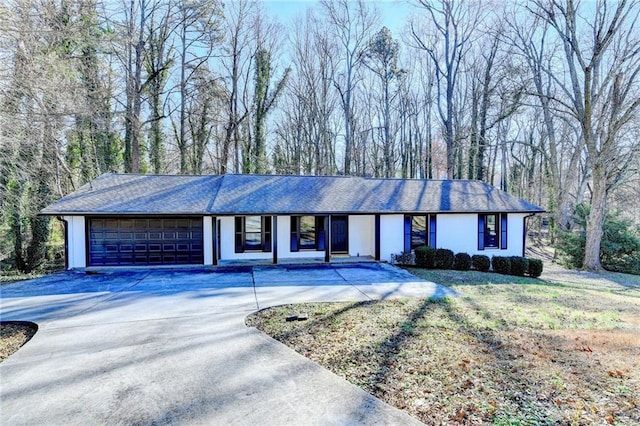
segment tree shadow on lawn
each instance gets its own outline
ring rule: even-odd
[[[300,326],[283,332],[278,332],[276,336],[271,332],[263,331],[277,340],[287,344],[301,335],[315,328],[324,329],[328,327],[342,315],[354,309],[364,306],[371,305],[377,302],[369,300],[351,303],[329,315],[324,315],[320,314],[315,318],[310,318],[314,314],[309,315],[304,322],[300,322]],[[278,306],[269,306],[254,313],[245,318],[245,325],[249,327],[255,327],[259,324],[259,320],[254,321],[252,318],[268,312],[276,312],[282,309],[288,309],[289,313],[280,315],[275,319],[279,321],[284,321],[287,316],[295,316],[301,313],[299,304],[287,304]],[[320,302],[301,305],[311,307],[313,306],[341,302]],[[305,308],[304,310],[311,310]]]
[[[609,383],[612,379],[599,359],[589,352],[589,337],[581,339],[574,334],[584,330],[551,330],[523,329],[511,327],[499,314],[495,314],[471,300],[464,300],[494,327],[476,324],[450,301],[436,301],[425,298],[405,316],[389,334],[385,333],[374,346],[357,346],[346,355],[354,362],[368,359],[373,365],[373,374],[360,379],[365,389],[388,402],[405,409],[412,401],[398,399],[397,374],[407,374],[404,356],[420,338],[420,332],[414,332],[429,321],[428,311],[435,307],[441,308],[455,325],[456,336],[450,346],[435,348],[451,352],[447,355],[453,363],[441,366],[448,384],[441,383],[446,401],[458,405],[441,407],[448,412],[448,421],[467,423],[500,419],[530,421],[540,424],[552,423],[552,419],[569,422],[571,415],[578,415],[586,421],[601,421],[608,410],[632,419],[634,400],[632,394],[622,395],[618,401],[601,404],[603,383],[613,386],[632,387],[629,383]],[[315,322],[314,326],[326,327],[342,315],[357,307],[379,303],[372,301],[349,305]],[[441,408],[428,405],[422,413],[413,406],[408,410],[426,422]],[[289,339],[311,328],[305,327],[288,334]],[[488,400],[492,406],[481,413],[481,405],[487,405]],[[450,393],[459,393],[459,398],[450,400]],[[456,352],[456,344],[463,344],[460,352]],[[621,362],[628,358],[622,353]],[[618,382],[624,377],[613,377]]]
[[[502,416],[524,416],[524,420],[546,423],[576,421],[601,422],[609,416],[619,415],[631,420],[638,415],[638,400],[633,378],[629,375],[637,369],[639,351],[637,346],[628,341],[629,337],[615,338],[610,330],[590,330],[570,329],[548,330],[513,328],[506,324],[494,328],[472,325],[466,316],[455,309],[452,304],[444,304],[445,310],[451,319],[459,325],[458,332],[466,335],[464,341],[475,341],[482,346],[481,353],[492,359],[496,368],[492,368],[492,383],[503,384],[503,388],[497,389],[504,401],[516,407],[516,411],[504,412]],[[477,311],[496,324],[504,323],[503,318],[481,307],[472,300],[465,300]],[[606,341],[596,343],[592,336],[597,333],[608,335]],[[611,395],[610,389],[615,388],[632,390],[625,394]],[[624,372],[617,370],[615,366],[619,366]]]

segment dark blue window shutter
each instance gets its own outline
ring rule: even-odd
[[[429,216],[429,236],[428,245],[431,247],[436,248],[436,243],[437,243],[436,239],[437,221],[437,216],[434,214],[430,215]]]
[[[295,252],[299,251],[298,243],[299,239],[299,216],[290,216],[290,251]]]
[[[501,216],[500,233],[501,231],[501,249],[507,249],[507,241],[508,243],[507,234],[507,224],[508,222],[506,213],[502,213]]]
[[[235,217],[235,252],[240,253],[244,252],[244,217]]]
[[[404,251],[406,252],[410,252],[411,250],[411,231],[412,219],[410,215],[405,215],[404,218]]]
[[[484,250],[484,243],[485,223],[485,216],[479,213],[478,218],[478,250]]]
[[[262,216],[262,228],[263,250],[265,252],[271,252],[272,230],[272,218],[269,216]]]
[[[315,234],[316,238],[317,250],[325,250],[325,229],[324,225],[325,221],[325,218],[321,216],[316,216],[315,221]]]

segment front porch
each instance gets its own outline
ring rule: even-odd
[[[262,266],[275,265],[271,259],[229,259],[227,260],[219,260],[216,266]],[[338,255],[332,255],[330,259],[330,263],[338,264],[357,263],[375,263],[380,262],[372,256],[360,256]],[[309,265],[326,264],[325,257],[308,257],[306,258],[278,258],[277,265]]]
[[[205,237],[212,235],[212,241],[204,241],[205,248],[214,248],[209,258],[205,253],[205,264],[219,265],[223,266],[283,264],[358,263],[379,261],[382,257],[388,260],[388,256],[381,257],[380,232],[381,215],[343,215],[306,215],[230,216],[204,217]],[[395,237],[401,242],[401,233]]]

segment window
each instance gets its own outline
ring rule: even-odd
[[[324,242],[325,236],[325,230],[324,226],[325,218],[320,216],[291,216],[291,251],[296,252],[302,250],[324,250],[325,246]]]
[[[501,214],[493,213],[491,214],[482,214],[478,215],[478,250],[491,249],[507,249],[507,214]]]
[[[248,251],[258,251],[271,252],[271,218],[268,216],[247,216],[245,217],[235,217],[235,249],[236,253]]]
[[[418,247],[426,245],[432,247],[436,247],[436,215],[405,215],[404,222],[404,241],[405,252],[408,252]]]

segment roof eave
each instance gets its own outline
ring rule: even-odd
[[[546,211],[542,209],[536,210],[509,210],[491,209],[489,210],[405,210],[381,211],[264,211],[260,212],[254,211],[233,211],[207,212],[203,211],[199,212],[189,211],[120,211],[43,211],[38,214],[41,216],[111,216],[116,215],[139,216],[175,216],[179,215],[188,216],[222,216],[245,215],[356,215],[369,215],[382,214],[386,215],[415,214],[470,214],[493,213],[497,212],[502,213],[513,213],[532,214],[545,213]]]

